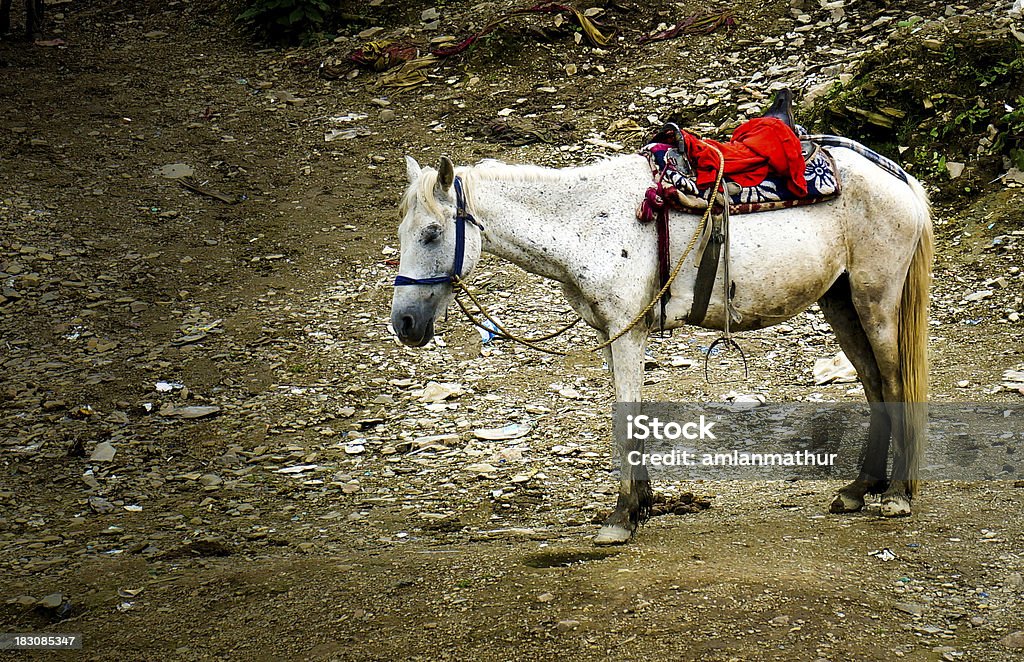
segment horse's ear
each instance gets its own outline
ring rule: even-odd
[[[407,169],[407,177],[410,184],[417,180],[421,172],[421,167],[413,157],[406,155],[405,158]]]
[[[440,195],[444,195],[452,187],[454,180],[454,166],[451,160],[447,157],[442,156],[438,168],[438,174],[436,192]]]

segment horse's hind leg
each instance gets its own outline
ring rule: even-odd
[[[632,464],[628,460],[632,451],[643,451],[642,441],[617,436],[615,441],[620,462],[620,487],[615,509],[603,524],[594,540],[595,545],[621,544],[628,542],[638,525],[648,517],[653,501],[653,495],[646,466]],[[612,344],[613,372],[616,399],[618,407],[640,406],[643,374],[643,350],[647,330],[633,330]],[[623,416],[629,412],[619,410],[618,415]]]
[[[868,436],[864,449],[862,467],[858,478],[840,490],[829,507],[832,513],[856,512],[863,508],[865,494],[882,492],[886,485],[886,468],[891,430],[890,418],[883,403],[882,379],[871,345],[852,301],[848,276],[844,274],[833,285],[819,302],[823,314],[833,329],[844,352],[855,368],[871,407],[871,412]]]
[[[862,327],[870,342],[880,379],[882,399],[889,423],[893,453],[893,462],[890,472],[891,478],[882,497],[881,514],[888,517],[909,516],[911,512],[912,485],[909,449],[915,440],[905,438],[906,431],[905,418],[908,412],[905,398],[900,364],[897,313],[900,293],[898,288],[894,295],[891,291],[881,292],[878,296],[854,295],[854,303],[862,321]]]
[[[26,29],[25,36],[26,40],[31,41],[38,32],[41,36],[42,31],[43,9],[43,0],[25,0],[26,16]]]
[[[0,36],[4,35],[9,32],[10,26],[10,12],[12,0],[0,0]]]

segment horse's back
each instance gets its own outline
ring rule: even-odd
[[[734,292],[733,305],[744,318],[732,327],[738,330],[752,330],[780,323],[800,313],[820,298],[844,272],[860,282],[900,283],[926,225],[930,223],[928,203],[922,187],[912,177],[907,184],[850,149],[832,149],[842,181],[842,195],[830,201],[774,211],[737,215],[730,217],[731,280]],[[694,277],[679,279],[667,317],[671,327],[695,321],[686,319],[694,299]],[[706,315],[700,326],[719,329],[725,320],[721,294],[726,289],[720,267]],[[684,250],[697,220],[695,216],[673,228],[673,256]]]
[[[921,232],[925,224],[930,223],[930,205],[922,185],[911,175],[904,172],[907,181],[903,181],[880,167],[864,156],[850,149],[833,148],[831,152],[836,162],[842,183],[842,194],[835,201],[837,205],[851,212],[860,214],[887,227],[905,227],[909,224],[916,234]]]
[[[929,242],[931,233],[931,211],[927,196],[920,182],[908,174],[906,183],[872,163],[869,159],[849,149],[834,149],[833,153],[842,178],[843,193],[835,202],[836,213],[842,218],[843,230],[848,247],[848,270],[854,279],[873,280],[888,272],[900,284],[918,244],[923,241]]]

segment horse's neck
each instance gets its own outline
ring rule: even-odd
[[[615,187],[622,187],[623,210],[631,209],[633,193],[628,177],[621,177],[622,165],[616,167],[588,169],[586,177],[520,179],[513,174],[508,179],[486,176],[477,180],[475,202],[478,216],[484,225],[483,244],[484,251],[515,263],[526,271],[565,283],[572,281],[580,271],[580,264],[586,261],[589,248],[585,243],[593,237],[590,229],[596,222],[587,203],[599,192]],[[627,172],[635,170],[625,163]]]
[[[488,182],[488,190],[494,192],[486,202],[478,203],[478,214],[485,224],[482,249],[486,252],[511,262],[530,272],[565,283],[570,272],[569,257],[564,241],[566,232],[570,231],[575,219],[560,216],[555,208],[538,209],[537,205],[525,201],[526,187],[522,184],[495,186],[496,182]]]

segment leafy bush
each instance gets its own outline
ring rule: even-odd
[[[910,172],[924,176],[940,188],[935,201],[970,194],[1005,171],[1004,158],[1024,167],[1024,45],[1010,35],[991,35],[980,18],[978,23],[967,23],[959,33],[951,33],[939,24],[927,24],[917,33],[908,28],[894,35],[888,48],[872,51],[859,65],[853,78],[821,95],[804,121],[815,131],[849,136],[902,163]],[[966,163],[969,167],[962,177],[950,178],[946,166],[948,162]]]
[[[327,0],[246,0],[247,8],[236,19],[246,25],[261,37],[270,40],[292,40],[319,31],[324,25],[332,10],[331,3]]]

